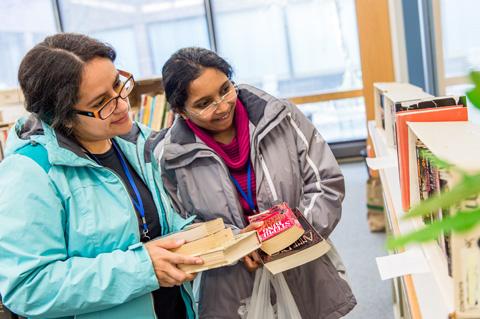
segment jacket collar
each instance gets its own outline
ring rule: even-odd
[[[260,90],[248,85],[239,85],[239,95],[238,97],[242,102],[248,114],[249,120],[256,128],[262,119],[264,119],[267,104],[277,101],[275,98]],[[192,130],[187,125],[183,118],[179,117],[171,130],[171,143],[183,145],[197,142],[197,140]]]
[[[48,151],[50,164],[72,166],[77,166],[92,165],[90,158],[84,152],[78,143],[74,138],[67,136],[60,131],[53,128],[39,119],[37,115],[32,114],[27,118],[18,121],[15,129],[17,141],[11,152],[32,141],[42,144]],[[128,134],[114,138],[137,144],[138,136],[143,133],[147,134],[150,132],[142,132],[142,129],[136,123]]]
[[[270,124],[283,117],[286,107],[284,102],[254,87],[247,85],[239,85],[239,97],[247,111],[250,123],[251,131],[251,138],[266,130],[270,127]],[[171,129],[166,135],[163,154],[165,160],[168,161],[181,158],[189,163],[193,160],[193,156],[185,156],[188,154],[203,149],[213,151],[199,139],[195,135],[188,126],[183,118],[178,117]]]

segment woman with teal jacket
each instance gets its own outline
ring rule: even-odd
[[[192,302],[190,282],[193,278],[177,268],[177,264],[202,264],[202,259],[175,254],[168,250],[183,245],[182,241],[161,244],[149,239],[181,229],[192,220],[183,220],[174,212],[161,182],[157,164],[153,161],[152,150],[159,137],[147,128],[130,120],[128,96],[134,85],[132,74],[114,68],[115,52],[111,47],[89,37],[77,34],[58,34],[47,38],[27,53],[19,67],[19,82],[25,98],[26,109],[32,113],[29,117],[18,121],[9,134],[5,159],[0,164],[0,294],[6,307],[23,316],[34,318],[196,318],[196,311]]]

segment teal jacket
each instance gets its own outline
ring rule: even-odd
[[[160,288],[149,255],[140,240],[138,221],[130,197],[124,184],[114,172],[97,164],[84,155],[75,143],[58,133],[34,116],[25,119],[19,120],[9,134],[5,158],[0,164],[0,294],[6,307],[20,315],[32,318],[49,318],[60,317],[84,319],[89,318],[156,318],[153,305],[152,291]],[[164,190],[156,162],[152,160],[152,148],[160,139],[159,134],[135,123],[129,135],[114,138],[128,160],[152,193],[158,210],[163,234],[181,229],[192,221],[182,219],[172,208],[170,200]],[[181,288],[189,318],[197,318],[190,284],[186,283]],[[25,150],[34,151],[35,156],[25,156]]]

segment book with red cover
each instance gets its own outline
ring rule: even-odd
[[[269,254],[277,252],[287,247],[300,238],[304,232],[303,228],[295,215],[288,205],[286,202],[274,206],[265,212],[247,217],[250,223],[259,221],[263,221],[264,223],[261,227],[256,230],[262,242],[262,247],[260,248]]]
[[[323,238],[307,220],[299,210],[295,209],[294,213],[304,230],[304,234],[296,241],[292,244],[284,249],[272,255],[269,255],[259,250],[259,254],[265,267],[273,274],[275,274],[294,268],[319,258],[329,251],[331,247],[328,241]]]
[[[410,187],[409,162],[408,139],[408,129],[407,122],[434,122],[457,121],[468,121],[468,116],[467,107],[460,105],[456,106],[426,109],[420,110],[404,111],[396,113],[397,149],[399,174],[402,202],[402,207],[404,211],[408,211],[410,208]]]

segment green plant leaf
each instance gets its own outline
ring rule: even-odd
[[[452,169],[461,173],[464,174],[464,173],[451,164],[433,155],[429,150],[423,149],[420,151],[420,155],[428,160],[436,167],[440,169]]]
[[[472,196],[480,193],[480,173],[475,175],[464,175],[461,181],[448,192],[435,196],[429,198],[422,202],[417,206],[413,208],[406,214],[402,218],[406,219],[431,214],[431,212],[435,211],[441,208],[448,208],[454,205],[461,203],[461,201],[469,198]]]
[[[391,250],[401,248],[410,243],[416,242],[420,243],[434,240],[440,236],[444,232],[448,233],[451,232],[462,233],[470,230],[480,222],[480,208],[466,212],[460,212],[453,216],[449,216],[434,222],[416,231],[401,236],[388,238],[387,243],[387,249]]]
[[[472,90],[468,91],[466,94],[469,99],[476,108],[480,108],[480,72],[478,71],[473,71],[470,73],[470,77],[475,86]]]
[[[470,74],[470,78],[475,85],[476,87],[480,87],[480,71],[471,71]]]

